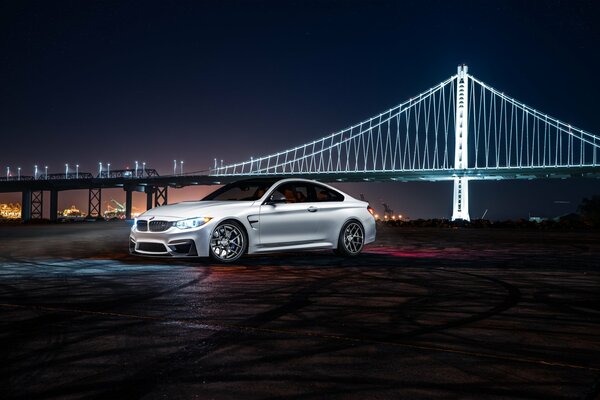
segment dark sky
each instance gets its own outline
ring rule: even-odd
[[[454,74],[458,63],[467,63],[471,74],[525,103],[590,132],[600,133],[598,94],[600,90],[600,7],[597,1],[454,1],[355,2],[351,1],[219,1],[209,2],[99,1],[47,2],[5,1],[0,4],[0,168],[21,166],[25,174],[32,174],[33,164],[48,165],[52,171],[61,172],[65,162],[81,164],[80,170],[96,170],[98,161],[111,162],[113,168],[131,166],[134,160],[144,161],[166,174],[172,171],[172,159],[185,160],[186,171],[207,169],[215,156],[233,162],[294,146],[325,135],[389,108]],[[486,208],[493,219],[534,215],[554,215],[574,210],[582,197],[600,193],[598,180],[573,180],[569,181],[481,182],[472,183],[471,214],[478,217]],[[364,193],[377,208],[385,200],[397,211],[413,217],[448,217],[451,212],[451,183],[396,183],[343,186],[353,194]],[[178,200],[196,195],[189,190],[171,198]]]

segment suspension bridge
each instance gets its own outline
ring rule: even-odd
[[[131,217],[132,192],[146,192],[148,208],[167,204],[168,187],[223,184],[241,178],[272,176],[302,176],[327,182],[454,181],[452,220],[469,220],[469,181],[480,180],[600,177],[600,137],[566,123],[524,104],[470,75],[466,65],[460,65],[455,75],[410,99],[379,114],[331,134],[286,150],[233,164],[215,163],[208,175],[185,174],[160,176],[154,169],[108,171],[95,175],[88,173],[42,174],[38,175],[0,178],[0,192],[22,192],[22,216],[24,220],[43,217],[43,192],[50,191],[50,219],[56,219],[58,192],[65,190],[89,190],[88,215],[100,215],[102,188],[122,188],[126,193],[126,216]]]
[[[453,208],[452,219],[469,220],[469,181],[484,179],[518,179],[588,177],[600,177],[600,137],[566,123],[524,104],[470,75],[466,65],[460,65],[455,75],[410,99],[379,114],[337,132],[286,150],[238,163],[223,165],[214,164],[211,175],[219,177],[249,177],[275,175],[292,176],[303,175],[326,181],[350,182],[363,181],[403,181],[420,180],[431,181],[454,180]]]

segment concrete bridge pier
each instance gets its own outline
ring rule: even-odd
[[[149,209],[153,208],[153,204],[154,188],[149,186],[148,185],[145,189],[146,197],[146,210],[151,210]]]
[[[31,220],[31,207],[32,191],[30,190],[25,190],[22,192],[21,213],[21,217],[22,221],[27,221]]]
[[[58,217],[58,190],[51,190],[50,193],[50,206],[49,217],[50,221],[56,221]]]
[[[132,211],[132,190],[130,189],[125,189],[126,196],[125,203],[125,219],[129,220],[131,219]]]
[[[32,219],[43,219],[43,190],[34,190],[28,189],[23,191],[22,190],[21,213],[21,217],[22,221],[28,221]]]

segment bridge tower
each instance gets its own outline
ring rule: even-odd
[[[468,78],[468,67],[462,64],[458,69],[456,91],[455,114],[455,153],[454,170],[462,170],[468,168]],[[452,220],[470,220],[469,213],[469,201],[468,180],[466,177],[454,176],[453,211]]]

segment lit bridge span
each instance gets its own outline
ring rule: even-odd
[[[469,74],[466,66],[459,66],[455,75],[414,97],[373,117],[317,140],[276,153],[238,163],[226,165],[214,163],[209,175],[186,174],[161,176],[153,169],[135,170],[101,171],[96,175],[85,173],[46,174],[0,178],[0,192],[22,192],[23,220],[43,217],[44,191],[50,191],[50,220],[56,219],[59,191],[78,189],[89,190],[88,215],[97,216],[101,214],[101,194],[103,188],[122,188],[126,193],[126,217],[131,218],[132,191],[146,193],[147,208],[167,204],[168,187],[222,184],[241,178],[271,176],[301,176],[328,182],[437,181],[453,180],[454,184],[452,219],[469,220],[469,180],[481,180],[591,177],[600,178],[600,137],[563,122],[502,93]]]
[[[210,175],[218,177],[266,176],[270,175],[307,176],[326,181],[354,182],[369,181],[454,180],[453,219],[469,219],[469,206],[468,181],[483,179],[518,179],[584,177],[600,177],[600,137],[563,122],[510,97],[468,74],[468,66],[459,66],[457,74],[412,98],[371,118],[319,139],[284,151],[230,165],[214,165]]]

